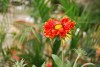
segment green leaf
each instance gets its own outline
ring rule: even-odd
[[[82,49],[74,49],[74,50],[79,56],[83,56],[88,54]]]
[[[67,64],[65,64],[65,67],[71,67],[71,65],[70,61],[67,61]]]
[[[26,65],[25,63],[24,65],[24,60],[22,59],[19,63],[18,61],[14,63],[16,64],[13,65],[13,67],[25,67]]]
[[[65,11],[64,15],[67,14],[67,16],[68,16],[73,19],[77,19],[74,17],[77,17],[79,14],[79,8],[76,3],[72,0],[71,1],[69,0],[59,0],[59,3],[60,1],[62,8],[63,6],[64,13]]]
[[[32,67],[37,67],[34,65],[32,65]]]
[[[45,62],[44,62],[41,67],[45,67]]]
[[[40,42],[39,36],[38,35],[34,29],[32,27],[31,29],[32,31],[37,40]]]
[[[33,6],[35,10],[33,11],[35,12],[39,12],[37,13],[42,20],[42,22],[45,22],[49,17],[50,10],[50,6],[48,7],[49,2],[50,4],[50,0],[44,1],[46,0],[36,0],[31,3],[34,4]]]
[[[52,57],[54,61],[58,67],[62,67],[62,62],[60,58],[56,55],[52,54]]]
[[[3,12],[5,13],[7,10],[9,2],[9,0],[2,0],[2,2]]]

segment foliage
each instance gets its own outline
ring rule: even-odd
[[[13,67],[25,67],[26,65],[25,63],[24,65],[24,60],[22,59],[19,63],[18,61],[14,63],[16,64],[13,65]]]
[[[32,0],[31,4],[33,5],[31,5],[32,9],[32,14],[31,14],[34,18],[38,20],[37,18],[41,18],[41,21],[42,23],[46,21],[49,17],[50,10],[51,6],[50,8],[48,5],[50,2],[50,0],[47,0],[45,3],[45,0],[34,0],[36,1]],[[36,20],[36,22],[37,22],[37,21]]]
[[[77,63],[78,64],[77,62],[79,58],[87,54],[86,53],[84,50],[80,49],[75,49],[75,51],[78,55],[73,65],[70,61],[67,61],[67,65],[65,62],[64,65],[65,63],[64,67],[78,67]],[[57,65],[58,67],[62,67],[62,62],[60,58],[56,55],[52,55],[54,61]],[[86,63],[81,66],[82,67],[89,65],[95,65],[92,63]]]
[[[6,13],[8,9],[9,0],[2,0],[0,1],[1,3],[0,2],[1,6],[0,11],[4,13]]]

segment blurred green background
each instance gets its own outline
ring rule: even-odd
[[[81,48],[85,50],[87,53],[87,55],[86,56],[81,58],[78,63],[80,65],[87,62],[91,62],[95,64],[95,66],[93,67],[100,67],[100,0],[0,0],[0,67],[12,67],[13,63],[22,59],[24,59],[27,66],[25,67],[31,67],[33,64],[39,67],[45,62],[48,61],[49,55],[51,53],[58,55],[60,58],[61,56],[61,50],[60,43],[61,43],[60,39],[56,38],[53,40],[53,44],[51,49],[50,46],[50,40],[43,35],[43,24],[50,18],[54,18],[59,19],[63,17],[63,16],[67,16],[71,18],[74,21],[76,21],[76,24],[75,29],[72,30],[70,35],[69,33],[67,38],[66,36],[66,42],[64,50],[65,62],[67,58],[68,59],[73,63],[76,56],[74,52],[73,53],[73,49],[77,48]],[[54,64],[56,63],[53,63],[53,67],[58,67]]]

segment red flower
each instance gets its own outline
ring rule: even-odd
[[[73,22],[69,19],[71,18],[65,17],[64,17],[59,21],[60,20],[50,19],[44,24],[44,35],[49,38],[53,38],[57,36],[61,36],[59,37],[64,38],[69,31],[73,28],[74,28],[75,24],[75,22]]]
[[[47,63],[45,67],[52,67],[52,63],[48,63],[48,65]]]
[[[18,61],[21,59],[17,56],[17,52],[18,51],[14,50],[12,51],[11,52],[12,58]]]

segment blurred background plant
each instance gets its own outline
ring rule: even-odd
[[[69,60],[73,63],[76,57],[76,55],[73,51],[73,49],[77,48],[81,48],[85,50],[87,52],[87,56],[81,58],[78,63],[80,64],[80,65],[84,63],[89,62],[95,63],[95,67],[99,67],[100,59],[100,36],[99,37],[100,31],[100,18],[99,20],[100,14],[100,10],[99,6],[100,4],[99,0],[56,0],[0,0],[0,47],[0,67],[6,67],[6,66],[10,67],[13,65],[15,61],[19,61],[24,58],[26,65],[27,63],[26,67],[32,67],[33,64],[39,67],[45,62],[48,64],[52,62],[47,60],[52,57],[48,54],[52,53],[58,55],[60,58],[61,56],[61,49],[60,45],[61,41],[57,38],[56,37],[53,41],[52,50],[50,47],[50,41],[49,39],[44,37],[43,34],[43,24],[50,18],[55,18],[59,19],[66,15],[67,16],[76,21],[76,26],[74,30],[72,32],[71,30],[71,35],[68,34],[66,38],[66,43],[64,46],[64,52],[65,60],[63,61]],[[53,61],[53,67],[57,67],[57,66]]]

